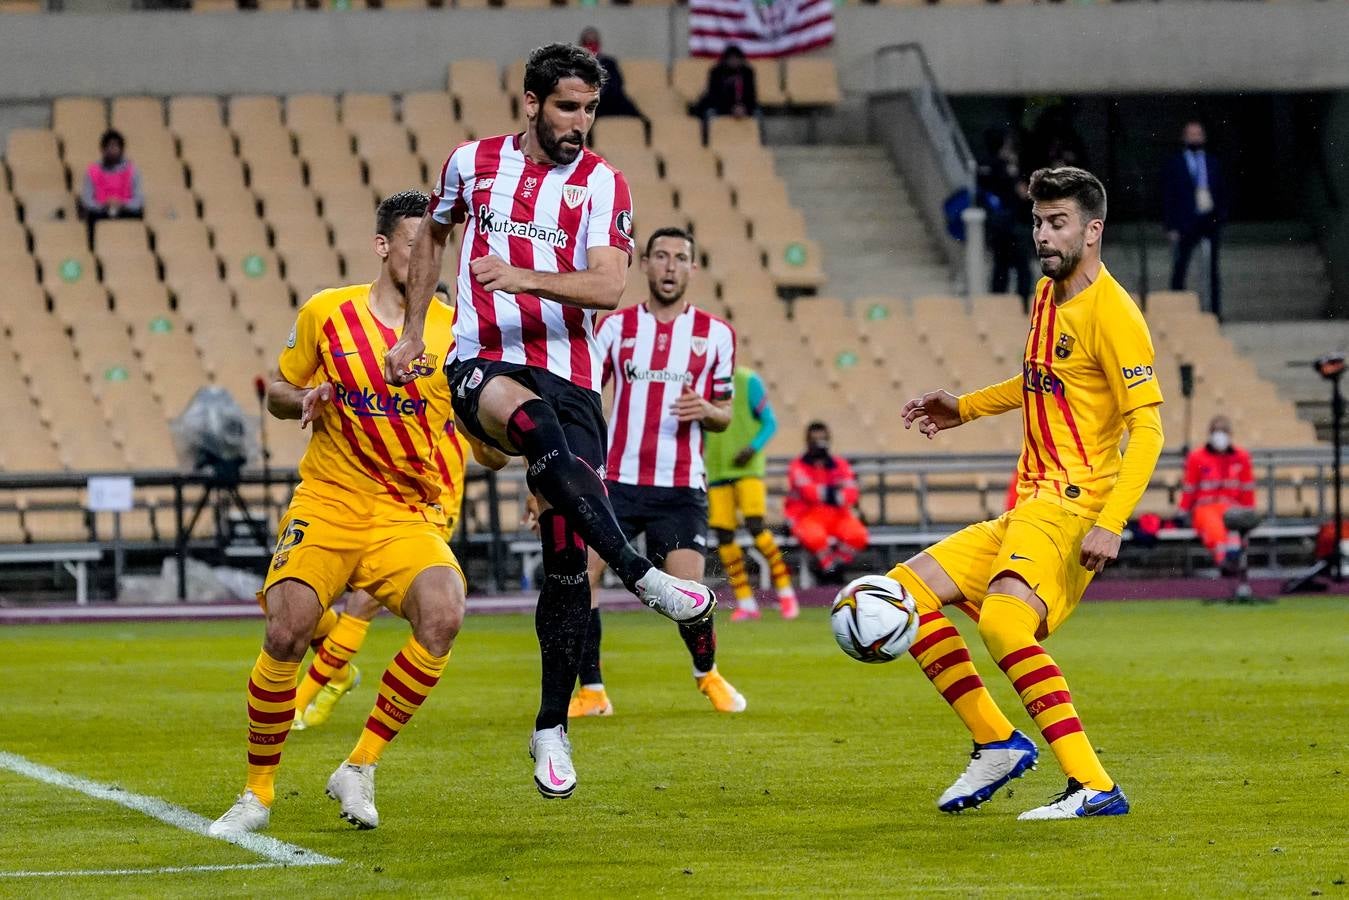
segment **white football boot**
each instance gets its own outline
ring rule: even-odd
[[[343,762],[329,778],[326,788],[327,796],[340,802],[340,818],[362,829],[373,829],[379,825],[379,816],[374,803],[374,775],[377,764],[359,765]]]
[[[692,625],[703,621],[711,616],[717,604],[715,594],[703,584],[695,581],[677,578],[653,567],[636,583],[636,596],[646,605],[679,624]]]
[[[226,838],[235,837],[265,829],[269,823],[270,809],[261,802],[251,790],[246,790],[229,809],[209,826],[208,831],[209,836]]]
[[[1001,788],[1013,779],[1018,778],[1035,767],[1039,748],[1019,730],[1014,730],[1011,736],[1003,741],[974,745],[969,764],[963,773],[939,798],[938,805],[942,812],[956,812],[977,807],[988,800]]]
[[[571,756],[571,745],[565,730],[561,725],[552,728],[535,731],[531,737],[529,751],[531,758],[535,761],[534,780],[541,795],[550,799],[563,799],[571,796],[577,786],[577,779]]]
[[[1018,820],[1063,820],[1084,817],[1126,815],[1130,809],[1129,801],[1117,784],[1108,791],[1099,791],[1086,787],[1073,778],[1069,778],[1065,790],[1047,805],[1029,810],[1018,816]]]

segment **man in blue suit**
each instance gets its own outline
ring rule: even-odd
[[[1221,320],[1221,297],[1218,258],[1220,229],[1227,216],[1227,186],[1224,173],[1219,164],[1206,150],[1206,133],[1202,122],[1193,120],[1186,123],[1182,132],[1183,148],[1166,162],[1163,172],[1164,220],[1173,251],[1173,266],[1170,286],[1172,290],[1184,290],[1191,257],[1197,245],[1204,240],[1209,241],[1211,310]]]

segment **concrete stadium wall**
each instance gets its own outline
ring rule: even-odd
[[[7,16],[0,34],[0,101],[78,94],[271,92],[428,89],[444,84],[446,62],[453,57],[488,57],[507,63],[543,41],[574,38],[587,23],[601,25],[607,48],[616,55],[672,58],[687,52],[684,9],[651,7],[588,9],[572,7],[537,11],[476,10],[319,13],[314,12],[196,15],[181,12]],[[888,44],[917,40],[926,47],[942,86],[951,93],[1114,93],[1119,92],[1349,89],[1349,56],[1342,45],[1349,28],[1349,5],[1342,3],[1177,3],[902,8],[846,7],[839,10],[837,56],[845,90],[865,91],[874,84],[874,50]]]

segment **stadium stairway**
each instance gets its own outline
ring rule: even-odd
[[[1315,321],[1251,322],[1224,324],[1222,331],[1242,353],[1253,361],[1261,377],[1274,384],[1279,394],[1295,403],[1300,418],[1315,423],[1321,439],[1329,439],[1330,407],[1328,386],[1312,371],[1309,362],[1319,355],[1334,351],[1349,352],[1349,321]]]
[[[786,183],[794,206],[808,212],[810,234],[820,241],[827,283],[821,292],[846,300],[875,295],[906,296],[951,294],[953,286],[948,266],[918,212],[914,202],[884,150],[879,145],[771,146],[778,172]]]

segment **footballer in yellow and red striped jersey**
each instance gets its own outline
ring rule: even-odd
[[[374,246],[382,265],[376,282],[322,291],[304,305],[279,360],[279,378],[267,389],[268,408],[276,417],[314,426],[300,469],[301,482],[284,517],[263,592],[267,632],[247,688],[248,731],[246,788],[234,805],[211,826],[212,835],[232,836],[260,830],[268,825],[282,749],[295,717],[297,673],[306,650],[333,620],[327,608],[347,587],[363,591],[410,623],[412,634],[384,673],[375,703],[355,748],[328,780],[326,793],[340,803],[340,816],[360,828],[374,828],[380,820],[374,802],[373,772],[385,749],[416,711],[442,675],[463,616],[466,589],[462,570],[445,540],[446,515],[441,504],[459,480],[444,449],[453,425],[448,385],[440,367],[451,346],[453,311],[435,302],[427,312],[426,353],[414,363],[414,378],[394,386],[383,380],[384,356],[399,337],[406,310],[410,248],[428,207],[429,195],[411,190],[385,199],[377,209]]]
[[[1146,488],[1162,448],[1161,395],[1148,328],[1135,303],[1100,261],[1107,197],[1099,179],[1082,169],[1063,167],[1035,171],[1030,180],[1035,241],[1044,276],[1037,289],[1021,374],[961,397],[937,390],[909,402],[902,411],[907,425],[930,437],[980,417],[1020,410],[1024,434],[1017,481],[1018,503],[999,519],[970,525],[890,572],[917,601],[921,625],[909,652],[972,734],[976,749],[966,770],[937,801],[941,811],[954,812],[978,806],[1035,765],[1037,744],[1011,724],[983,685],[964,642],[940,608],[955,603],[978,619],[980,636],[1068,777],[1066,789],[1049,803],[1022,813],[1021,819],[1063,819],[1128,813],[1128,799],[1100,762],[1085,733],[1062,672],[1038,643],[1059,628],[1077,605],[1093,576],[1118,556],[1121,531]],[[1119,450],[1126,430],[1129,438],[1127,453]]]

